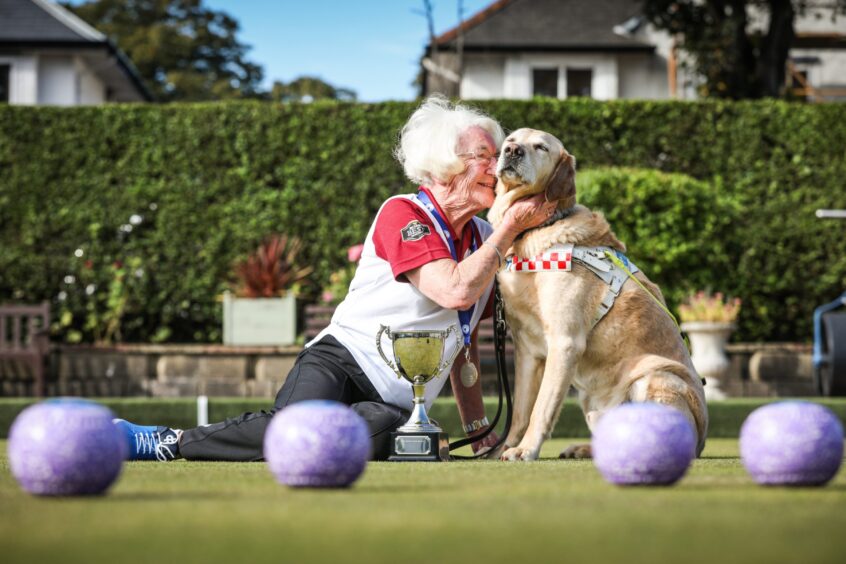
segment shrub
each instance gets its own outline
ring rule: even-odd
[[[719,184],[697,180],[682,174],[672,174],[649,170],[618,168],[587,170],[577,174],[577,198],[580,203],[604,213],[617,237],[627,245],[627,255],[653,281],[659,285],[671,309],[675,309],[692,288],[715,283],[714,273],[730,273],[732,269],[726,243],[736,211],[731,200],[723,195]]]
[[[410,103],[354,104],[325,102],[305,105],[237,102],[216,104],[160,105],[111,105],[73,108],[0,106],[0,301],[53,302],[55,339],[91,341],[107,332],[126,341],[219,341],[222,309],[216,299],[226,287],[232,264],[249,253],[266,233],[285,233],[303,240],[302,263],[315,269],[302,290],[316,298],[332,273],[346,264],[346,248],[363,240],[377,208],[387,196],[414,190],[390,155],[399,129],[415,107]],[[842,178],[846,177],[846,105],[799,105],[773,101],[692,103],[537,99],[530,101],[490,101],[477,103],[509,129],[530,125],[556,134],[579,159],[580,169],[625,166],[688,174],[725,196],[734,213],[730,221],[689,199],[677,202],[671,188],[667,199],[638,203],[658,216],[635,217],[625,207],[637,199],[625,191],[619,205],[597,199],[642,266],[677,303],[684,286],[716,288],[744,299],[737,339],[808,340],[813,306],[834,299],[846,285],[845,224],[815,220],[813,209],[846,207]],[[662,237],[663,231],[683,234],[683,239]],[[673,209],[695,211],[695,215],[679,216]],[[683,216],[685,224],[664,225]],[[591,198],[587,183],[581,197]]]

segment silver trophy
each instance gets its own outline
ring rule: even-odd
[[[452,364],[464,344],[457,326],[453,325],[446,330],[417,330],[392,333],[389,327],[381,325],[376,337],[377,348],[384,361],[399,377],[404,378],[412,384],[413,396],[413,410],[409,419],[391,435],[391,461],[436,461],[449,460],[448,435],[439,427],[430,420],[426,412],[424,401],[425,384],[435,377]],[[456,335],[457,347],[449,359],[443,359],[445,344],[451,332]],[[385,355],[381,347],[383,334],[386,334],[393,344],[393,354],[396,364]]]

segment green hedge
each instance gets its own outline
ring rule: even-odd
[[[196,426],[196,402],[191,399],[119,399],[92,400],[107,406],[118,416],[142,424],[166,425],[176,428],[190,428]],[[742,422],[755,409],[772,401],[767,399],[733,399],[709,404],[709,438],[738,438]],[[209,398],[209,421],[214,422],[246,412],[257,412],[271,407],[271,400],[230,398]],[[580,408],[575,400],[567,399],[553,433],[553,437],[588,437],[589,433]],[[452,441],[464,436],[460,420],[454,401],[450,398],[437,399],[429,414],[448,432]],[[18,399],[1,398],[0,403],[0,438],[6,438],[14,418],[26,407],[33,404],[36,400],[24,398]],[[808,400],[824,405],[833,411],[846,426],[846,399],[813,399]],[[496,398],[486,398],[486,411],[491,419],[496,410]]]
[[[127,341],[219,341],[221,327],[219,296],[227,286],[232,263],[269,232],[285,232],[305,239],[302,261],[316,268],[307,291],[315,296],[332,271],[345,264],[346,246],[362,241],[377,206],[389,195],[413,190],[390,155],[398,130],[413,109],[413,103],[354,104],[318,103],[307,105],[240,102],[191,105],[113,105],[79,108],[0,106],[0,301],[51,301],[55,313],[54,338],[69,341],[115,338]],[[802,105],[777,102],[630,102],[534,100],[528,101],[490,101],[477,104],[511,130],[525,125],[548,130],[562,138],[584,171],[604,167],[632,167],[687,174],[698,180],[659,177],[617,171],[582,188],[584,199],[601,205],[643,269],[675,300],[689,286],[714,288],[744,298],[738,340],[808,340],[813,306],[835,298],[846,284],[845,223],[815,220],[813,209],[846,207],[846,105]],[[143,220],[135,226],[129,221],[134,214]]]
[[[603,211],[617,237],[627,245],[627,256],[658,284],[671,307],[675,308],[691,291],[716,285],[722,288],[723,282],[714,276],[714,272],[728,272],[731,268],[727,244],[738,209],[719,182],[703,182],[683,174],[628,168],[602,168],[585,171],[578,176],[578,200],[594,210]]]

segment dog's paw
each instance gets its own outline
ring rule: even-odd
[[[560,459],[588,459],[592,458],[592,450],[590,444],[582,444],[580,445],[571,445],[561,452],[559,456]]]
[[[500,457],[501,460],[506,461],[516,461],[520,460],[525,461],[530,461],[538,459],[538,451],[519,447],[512,447],[504,451]]]

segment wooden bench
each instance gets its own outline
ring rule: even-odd
[[[496,363],[493,326],[493,317],[481,320],[478,330],[478,344],[482,374],[486,391],[489,387],[487,380],[495,379],[496,375]],[[307,305],[305,309],[305,341],[309,341],[315,337],[328,325],[335,310],[335,306],[313,305]],[[514,369],[513,364],[514,349],[511,338],[509,334],[506,340],[505,354],[510,376],[513,380]],[[491,380],[490,385],[496,386],[495,380]]]
[[[335,311],[335,306],[315,305],[307,305],[305,308],[305,324],[304,331],[305,341],[308,342],[318,335],[324,328],[328,326]]]
[[[30,394],[42,398],[45,392],[46,369],[50,351],[49,334],[50,313],[48,301],[38,305],[0,305],[0,360],[5,368],[22,366],[28,368],[31,374],[32,387],[23,391],[26,395]],[[22,372],[24,383],[28,380],[26,373]]]

